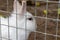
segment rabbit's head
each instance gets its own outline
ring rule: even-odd
[[[36,30],[36,22],[34,16],[32,14],[26,11],[26,1],[22,1],[22,5],[20,5],[20,3],[17,0],[14,1],[13,11],[14,11],[14,13],[16,13],[19,14],[19,18],[21,23],[22,22],[23,25],[26,22],[27,28],[29,30],[33,31]],[[23,21],[23,20],[26,20],[26,21]],[[22,20],[22,21],[21,21]]]

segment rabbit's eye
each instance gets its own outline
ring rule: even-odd
[[[33,18],[28,18],[28,20],[33,20]]]

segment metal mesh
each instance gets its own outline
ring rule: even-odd
[[[44,32],[40,31],[35,30],[37,31],[32,31],[34,32],[34,36],[33,39],[30,39],[28,40],[33,40],[34,39],[35,40],[42,40],[43,39],[44,40],[48,40],[47,36],[48,37],[49,36],[53,36],[52,39],[53,40],[60,40],[60,39],[57,38],[60,38],[60,35],[58,35],[59,27],[58,28],[59,23],[57,22],[60,22],[58,11],[57,14],[58,15],[57,18],[49,18],[48,16],[48,12],[47,13],[45,16],[37,16],[37,12],[39,11],[36,10],[37,6],[36,8],[36,4],[35,6],[34,14],[35,16],[34,17],[39,19],[43,19],[45,21],[44,26]],[[7,20],[8,22],[7,24],[8,24],[8,25],[3,24],[1,24],[1,20],[2,21],[0,17],[0,40],[5,40],[3,39],[7,40],[11,40],[10,37],[10,31],[9,33],[10,29],[9,31],[10,28],[15,29],[16,33],[16,37],[15,35],[16,39],[17,40],[18,40],[18,29],[26,30],[26,29],[18,28],[17,25],[17,15],[20,15],[16,13],[14,13],[16,16],[16,27],[10,26],[9,25],[9,18],[9,16]],[[56,22],[55,30],[55,34],[53,33],[48,33],[47,31],[48,25],[47,27],[48,21],[49,20],[51,20]],[[41,1],[46,2],[46,10],[48,11],[48,6],[48,2],[53,3],[58,3],[58,10],[60,7],[60,2],[58,1],[53,1],[43,0],[34,0],[35,2],[35,5],[36,3],[37,1]],[[2,26],[7,26],[8,28],[7,27],[8,34],[7,32],[8,37],[6,38],[2,37],[1,25]],[[6,0],[7,4],[6,7],[7,5],[7,9],[6,10],[8,11],[0,10],[0,12],[6,13],[10,13],[12,12],[8,12],[9,8],[8,5],[9,7],[9,2],[10,1]],[[43,36],[44,34],[44,37],[42,39],[39,37],[37,38],[37,33],[39,33],[38,35],[40,36],[39,34],[43,34],[41,35]],[[26,33],[28,31],[24,32]],[[32,30],[27,30],[30,31]],[[16,9],[16,11],[17,11],[17,10]],[[52,25],[53,25],[53,24],[52,23]],[[26,25],[25,24],[25,26],[26,26]],[[38,27],[38,26],[37,25],[37,27]],[[54,28],[53,27],[53,29],[54,29]],[[51,30],[51,29],[50,28],[50,30]],[[52,29],[52,31],[53,31],[53,30]],[[49,30],[49,32],[50,32],[50,31]],[[27,35],[25,35],[25,36],[26,36]],[[31,38],[32,38],[32,37],[31,36]],[[53,37],[54,37],[54,38],[53,39]],[[38,38],[39,38],[40,39],[38,39]]]

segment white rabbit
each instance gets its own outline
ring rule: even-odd
[[[11,16],[9,16],[9,18],[3,18],[3,17],[1,17],[1,23],[2,25],[1,25],[1,35],[0,36],[2,37],[2,40],[9,40],[10,39],[10,40],[27,40],[29,35],[31,32],[36,30],[36,22],[35,19],[32,14],[26,11],[26,1],[22,1],[22,5],[20,5],[20,3],[17,0],[14,0],[13,10]],[[16,14],[15,13],[20,14],[16,16]],[[8,19],[9,19],[9,22],[8,22]],[[8,27],[7,25],[9,25]],[[25,16],[24,16],[25,15]],[[16,17],[17,17],[17,18]],[[9,28],[8,28],[9,27]],[[21,29],[20,29],[21,28]]]

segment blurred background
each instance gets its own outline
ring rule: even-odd
[[[34,40],[35,39],[35,40],[45,40],[46,39],[46,40],[60,40],[60,12],[59,11],[60,11],[60,6],[59,5],[60,5],[59,0],[27,0],[27,11],[33,14],[36,19],[36,22],[37,22],[37,30],[36,30],[37,32],[33,32],[30,35],[28,40]],[[2,11],[0,11],[0,15],[3,15],[4,17],[6,17],[12,14],[11,13],[8,13],[8,12],[12,12],[13,9],[13,2],[14,0],[8,0],[8,4],[7,4],[7,0],[0,0],[0,10],[2,10]],[[22,0],[18,0],[21,3]],[[8,12],[3,12],[3,11],[8,11]],[[57,34],[58,36],[56,36]],[[47,34],[44,34],[47,33]],[[7,7],[9,7],[7,8]],[[57,19],[59,19],[57,20]],[[8,6],[7,6],[8,5]]]

